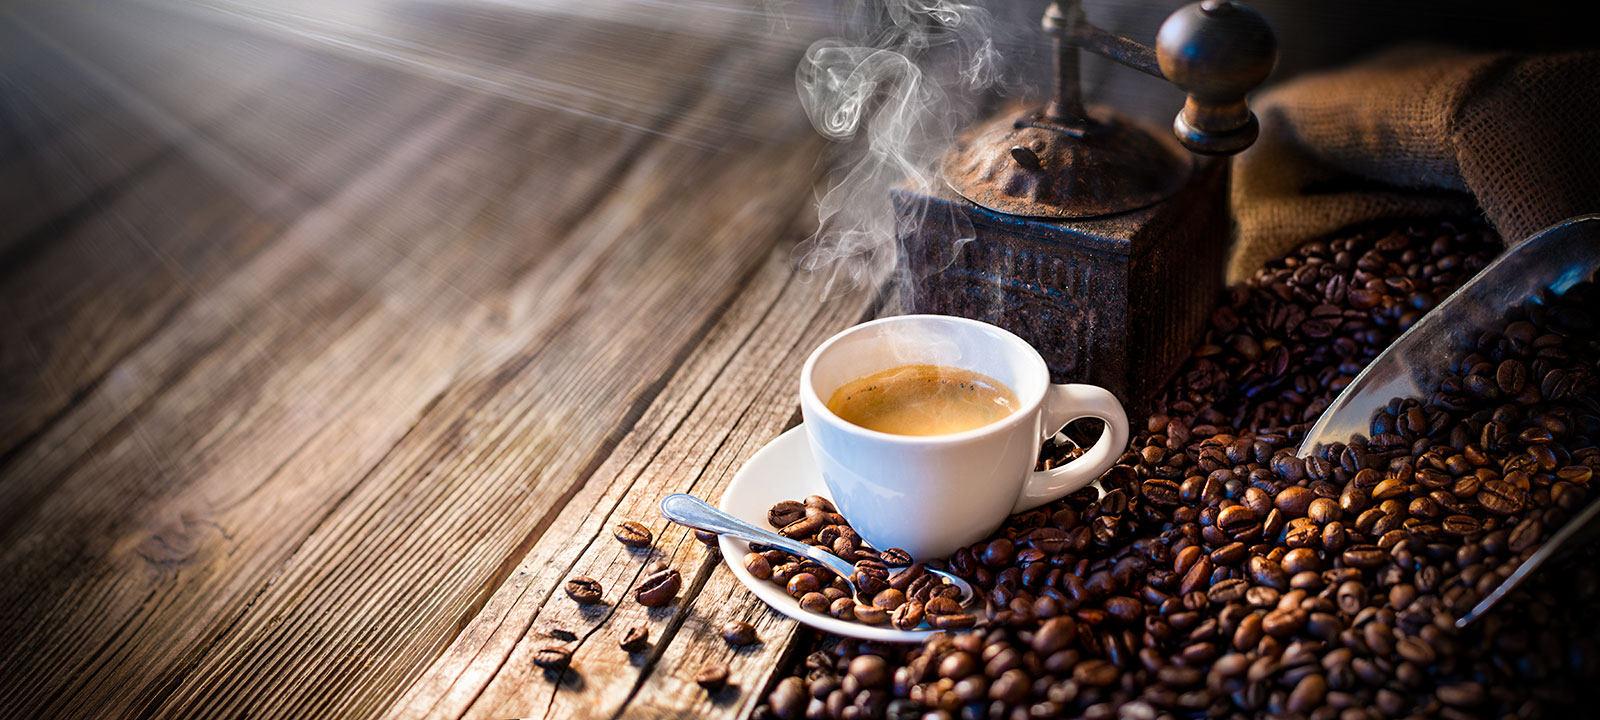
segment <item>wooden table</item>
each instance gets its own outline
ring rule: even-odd
[[[0,378],[0,717],[744,717],[808,636],[751,596],[711,552],[654,512],[659,497],[677,491],[714,499],[749,455],[798,420],[794,391],[800,363],[814,345],[873,311],[869,292],[832,293],[793,269],[794,245],[810,232],[825,152],[795,101],[793,70],[805,44],[825,33],[793,3],[785,22],[713,3],[230,2],[81,0],[0,5]],[[631,600],[642,567],[659,559],[682,571],[686,586],[675,606],[651,610]],[[531,664],[533,652],[551,643],[575,647],[574,670],[553,678]],[[650,552],[630,550],[612,539],[612,526],[630,518],[649,524],[658,539]],[[708,695],[691,678],[708,661],[728,661],[736,688]],[[580,608],[560,588],[579,574],[604,582],[605,604]],[[733,617],[756,624],[762,643],[736,651],[715,630]],[[651,649],[630,657],[617,640],[633,624],[650,628]]]

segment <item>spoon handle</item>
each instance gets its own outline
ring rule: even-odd
[[[818,562],[837,574],[847,578],[854,573],[854,566],[838,557],[820,549],[755,526],[713,507],[697,497],[688,494],[676,493],[664,497],[660,504],[661,515],[674,522],[703,530],[736,537],[748,541],[782,549],[791,553],[808,557]]]

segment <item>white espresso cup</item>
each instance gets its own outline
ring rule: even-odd
[[[854,326],[828,339],[809,356],[800,375],[800,395],[805,430],[815,460],[838,508],[862,537],[878,549],[902,548],[918,559],[938,559],[993,533],[1009,514],[1033,508],[1085,487],[1113,465],[1127,444],[1129,429],[1124,408],[1108,390],[1089,384],[1051,384],[1044,360],[1034,348],[1010,331],[979,321],[943,315],[910,315],[885,318]],[[912,363],[960,368],[989,376],[1013,390],[1020,404],[1012,414],[987,425],[962,432],[927,436],[898,435],[867,429],[842,419],[827,408],[827,401],[840,386],[877,372]],[[1046,471],[1033,470],[1042,443],[1069,422],[1085,416],[1105,420],[1105,430],[1092,448],[1071,463]]]

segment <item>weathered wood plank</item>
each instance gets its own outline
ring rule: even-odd
[[[757,96],[715,100],[674,127],[695,142],[642,145],[626,131],[599,132],[565,116],[530,118],[508,103],[457,110],[422,128],[388,160],[302,221],[118,366],[118,382],[102,385],[16,465],[51,479],[51,494],[22,517],[0,565],[26,582],[30,594],[0,590],[7,647],[0,655],[5,707],[48,714],[115,713],[359,714],[380,708],[439,650],[492,587],[513,548],[536,537],[590,466],[688,347],[807,199],[814,169],[809,148],[744,141],[720,155],[696,149],[730,140],[729,129],[704,120],[738,113],[776,139],[806,136],[790,106],[775,111]],[[160,393],[110,424],[95,424],[92,409],[118,408],[129,387],[175,366],[183,368]],[[792,61],[760,55],[727,57],[727,66],[769,74]],[[507,172],[511,190],[475,198],[473,179]],[[729,210],[684,194],[698,185],[713,197],[740,198]],[[665,53],[644,41],[630,51],[643,63]],[[680,84],[657,89],[661,108],[684,91]],[[427,162],[446,146],[457,147],[445,165]],[[326,246],[330,234],[351,237],[349,246]],[[659,39],[683,59],[681,38]],[[484,145],[462,152],[462,131]],[[48,647],[52,666],[33,663]],[[577,154],[581,165],[549,162]],[[560,223],[588,218],[568,233]],[[587,200],[616,185],[596,206]],[[696,52],[721,54],[709,41]]]
[[[209,172],[216,166],[190,156],[196,142],[209,142],[197,136],[172,138],[178,144],[144,170],[137,182],[108,197],[91,188],[117,182],[80,165],[82,157],[96,157],[97,148],[119,146],[106,138],[72,134],[58,141],[65,149],[47,148],[43,156],[55,170],[54,188],[89,197],[89,205],[73,223],[43,240],[26,261],[5,267],[0,284],[22,327],[24,345],[41,366],[33,373],[9,374],[0,383],[0,404],[7,410],[0,424],[0,457],[14,454],[17,444],[36,434],[71,402],[105,379],[107,370],[176,313],[183,304],[199,296],[282,232],[283,214],[264,215],[256,208],[256,188],[214,182]],[[393,113],[347,132],[298,139],[296,152],[323,158],[329,175],[348,176],[383,156],[373,151],[376,137],[407,129],[422,104],[446,102],[460,94],[447,88],[423,86],[394,104]],[[48,83],[43,78],[22,88],[29,95],[51,86],[95,86],[95,79],[66,67],[56,67]],[[127,136],[138,137],[155,132],[113,99],[107,97],[100,114],[117,117]],[[337,86],[322,94],[291,95],[302,107],[334,109],[349,104]],[[260,110],[251,126],[264,134],[289,136],[283,113]],[[72,109],[52,107],[53,98],[39,97],[32,102],[64,122]],[[251,162],[219,143],[211,143],[210,157],[228,152],[239,165]],[[97,434],[73,427],[71,441],[92,441]],[[23,510],[28,503],[0,504],[0,517]],[[353,77],[380,80],[393,71],[367,71]],[[152,393],[165,386],[165,381],[153,381],[141,388]],[[101,413],[100,420],[113,422],[125,413]],[[141,399],[127,396],[119,407],[135,406]]]
[[[630,716],[743,716],[791,643],[796,627],[746,592],[719,561],[681,528],[662,521],[655,511],[661,497],[672,492],[690,492],[715,501],[740,464],[794,421],[793,395],[800,366],[811,347],[862,316],[866,299],[861,293],[823,302],[815,286],[784,276],[784,292],[749,331],[733,358],[715,370],[702,390],[692,362],[685,376],[685,399],[692,397],[692,408],[681,422],[664,426],[644,420],[635,430],[642,451],[632,451],[627,440],[608,464],[618,468],[609,477],[604,466],[596,479],[608,482],[604,498],[585,514],[579,530],[551,535],[523,564],[541,569],[551,587],[510,654],[472,704],[466,717],[538,717],[605,716],[624,711]],[[684,573],[685,591],[679,604],[668,612],[643,608],[630,599],[642,565],[660,558]],[[544,645],[560,643],[549,634],[558,627],[578,632],[574,659],[574,677],[554,684],[530,664],[531,654]],[[561,581],[581,574],[606,582],[613,605],[604,615],[583,612],[559,591]],[[623,547],[610,538],[611,527],[628,518],[649,523],[658,536],[654,552],[643,555]],[[617,640],[634,623],[650,626],[655,643],[640,668],[621,664]],[[693,684],[692,675],[709,662],[727,662],[734,688],[710,696]],[[719,637],[718,628],[732,618],[755,624],[763,642],[751,648],[731,648]],[[558,556],[566,553],[553,538],[572,536],[587,544],[567,569]],[[771,261],[787,273],[791,256],[784,248]],[[668,398],[664,410],[684,399]]]
[[[697,670],[699,661],[720,657],[731,662],[738,683],[757,688],[786,646],[793,624],[767,611],[754,598],[716,578],[705,549],[656,515],[654,505],[668,492],[692,491],[714,498],[739,463],[789,422],[792,413],[793,378],[808,347],[862,314],[860,295],[821,302],[815,287],[793,279],[789,246],[777,249],[748,290],[703,341],[629,433],[610,452],[605,461],[447,651],[386,715],[392,717],[610,716],[623,708],[643,684],[641,697],[653,699]],[[685,591],[678,607],[649,610],[630,600],[643,564],[663,559],[684,573]],[[531,654],[546,644],[566,644],[555,633],[561,629],[578,635],[573,676],[556,685],[530,663]],[[716,635],[717,620],[725,610],[749,617],[759,625],[767,642],[754,650],[733,654]],[[559,590],[567,577],[592,576],[606,585],[606,608],[578,607]],[[657,546],[650,552],[630,550],[610,539],[611,527],[627,518],[646,522],[657,535]],[[653,649],[632,659],[615,644],[635,624],[650,628]],[[725,715],[739,705],[723,702],[697,708]],[[695,600],[701,583],[711,590],[708,602]],[[691,693],[683,701],[698,706]],[[742,603],[725,602],[744,594]],[[697,652],[678,649],[704,646]]]
[[[0,45],[8,46],[0,81],[7,89],[4,111],[26,145],[0,165],[0,186],[16,189],[0,197],[0,246],[11,267],[17,265],[16,243],[43,244],[112,196],[126,189],[138,176],[193,141],[199,128],[226,121],[243,98],[293,86],[293,79],[305,75],[304,52],[289,52],[281,42],[272,53],[256,42],[205,43],[198,54],[180,55],[198,39],[229,40],[195,31],[195,22],[176,22],[157,29],[131,22],[104,28],[97,25],[110,19],[99,13],[80,14],[81,22],[54,22],[36,5],[25,5],[0,17]],[[100,79],[85,78],[77,48],[94,55],[94,67],[108,69]],[[134,74],[118,76],[111,69]],[[179,42],[158,42],[175,37]]]

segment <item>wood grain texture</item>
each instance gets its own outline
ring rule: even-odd
[[[867,310],[864,292],[826,301],[790,268],[794,242],[806,234],[821,148],[791,95],[797,39],[772,37],[751,14],[640,24],[632,6],[553,12],[395,2],[373,25],[272,6],[151,0],[136,3],[20,4],[0,16],[0,178],[11,213],[0,226],[0,369],[0,646],[0,717],[265,717],[744,716],[795,643],[796,626],[767,610],[696,542],[654,517],[654,502],[675,489],[715,498],[744,459],[794,421],[794,378],[808,349]],[[668,559],[687,579],[677,606],[651,612],[626,599],[647,556]],[[527,658],[558,627],[579,634],[576,672],[552,679],[532,670]],[[556,589],[574,573],[604,580],[609,604],[584,613]],[[647,520],[659,537],[649,556],[617,545],[609,527],[623,517]],[[709,697],[688,679],[707,661],[730,662],[737,688]],[[714,629],[731,616],[757,623],[764,643],[735,652]],[[629,659],[615,640],[632,622],[651,625],[652,649]]]

